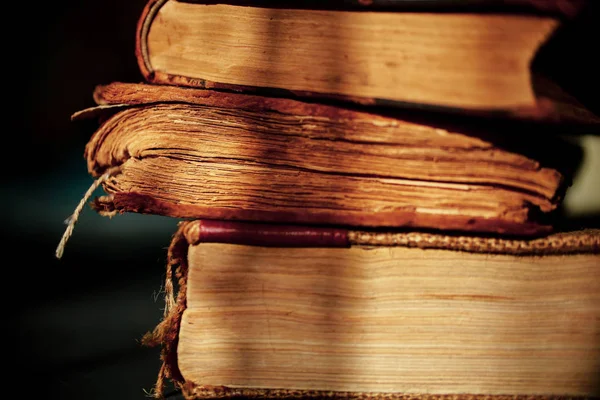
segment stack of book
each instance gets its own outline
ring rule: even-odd
[[[600,118],[549,73],[548,60],[561,59],[560,44],[586,5],[579,1],[347,1],[282,3],[254,1],[217,2],[150,0],[139,17],[136,53],[144,83],[114,82],[98,85],[93,94],[97,106],[75,112],[73,119],[99,121],[84,151],[89,171],[106,193],[92,200],[92,208],[101,214],[138,213],[168,216],[178,220],[168,252],[165,317],[143,342],[162,346],[162,362],[154,395],[161,398],[165,384],[172,383],[188,398],[319,398],[476,399],[587,397],[600,396],[600,229],[561,230],[559,224],[561,205],[581,160],[581,150],[564,136],[600,128]]]

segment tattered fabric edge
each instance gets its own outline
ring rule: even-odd
[[[306,399],[323,399],[370,400],[575,400],[594,399],[594,396],[577,395],[573,396],[563,395],[533,395],[473,394],[469,393],[453,394],[405,393],[361,392],[347,392],[281,389],[234,388],[218,386],[198,385],[189,382],[182,385],[182,393],[185,399],[189,400],[206,399],[291,399],[295,400]]]
[[[546,255],[588,253],[596,254],[600,252],[600,229],[584,229],[580,230],[553,233],[546,236],[527,239],[517,239],[498,237],[489,237],[473,235],[457,235],[417,232],[406,232],[398,233],[388,232],[348,231],[348,239],[352,245],[375,246],[393,246],[416,247],[424,249],[436,249],[482,253],[513,255]]]
[[[182,315],[187,305],[186,292],[188,267],[187,258],[189,245],[183,230],[192,223],[189,221],[179,222],[178,228],[173,236],[168,249],[165,283],[165,306],[162,320],[152,331],[145,334],[141,341],[142,345],[150,347],[161,346],[161,365],[155,385],[152,391],[152,396],[158,399],[163,398],[165,386],[169,380],[176,385],[181,384],[184,380],[179,370],[177,360],[177,349],[180,324]]]

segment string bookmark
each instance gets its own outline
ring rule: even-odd
[[[56,258],[61,259],[63,255],[66,244],[73,232],[76,223],[85,205],[96,189],[110,177],[118,171],[118,168],[111,168],[105,173],[93,182],[84,195],[72,214],[63,222],[68,225],[56,249],[55,254]]]

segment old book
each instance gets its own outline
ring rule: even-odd
[[[600,230],[562,232],[535,239],[509,239],[412,232],[384,232],[202,220],[181,222],[168,251],[165,319],[142,340],[147,345],[162,345],[162,363],[155,394],[158,398],[172,382],[187,399],[214,398],[286,398],[469,399],[555,399],[598,398],[600,390]]]
[[[136,56],[142,73],[147,82],[239,91],[255,91],[266,95],[315,97],[351,101],[359,104],[441,109],[477,114],[552,119],[598,123],[599,117],[591,112],[548,71],[564,62],[563,43],[554,37],[568,37],[570,49],[590,38],[574,39],[564,33],[585,6],[584,1],[419,1],[399,0],[303,2],[149,0],[139,20],[136,39]]]
[[[548,132],[538,137],[529,130],[520,134],[518,127],[507,127],[495,132],[493,126],[472,124],[455,126],[433,123],[433,116],[421,121],[353,110],[336,106],[265,97],[162,85],[118,83],[97,86],[95,96],[98,106],[76,113],[74,120],[99,117],[102,122],[94,131],[85,148],[89,173],[101,181],[106,195],[94,199],[93,207],[102,214],[133,212],[163,215],[180,218],[200,218],[289,223],[403,227],[528,235],[544,234],[551,230],[555,214],[571,181],[571,171],[578,165],[579,150]]]
[[[499,132],[489,125],[464,124],[455,126],[433,123],[433,116],[421,121],[353,110],[336,106],[265,97],[162,85],[118,83],[97,86],[95,96],[98,106],[74,114],[74,120],[99,116],[101,120],[86,146],[85,151],[89,173],[101,181],[107,195],[95,198],[94,207],[99,213],[137,212],[183,218],[199,218],[291,223],[435,229],[526,235],[546,234],[552,228],[552,221],[570,182],[580,154],[577,148],[547,132],[540,138],[529,130],[520,134],[518,127],[505,127]]]

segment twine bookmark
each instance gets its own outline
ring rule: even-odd
[[[61,259],[63,255],[66,243],[72,234],[76,223],[82,211],[84,206],[95,190],[104,182],[118,171],[118,168],[114,168],[109,170],[93,182],[86,192],[74,211],[72,215],[65,220],[67,227],[56,249],[55,254],[56,258]]]

